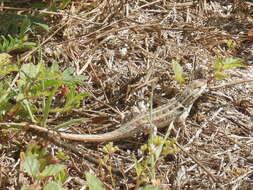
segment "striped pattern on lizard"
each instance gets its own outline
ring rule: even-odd
[[[47,128],[44,128],[37,125],[31,125],[27,124],[26,127],[42,132],[46,132],[50,135],[59,137],[63,139],[85,142],[102,142],[115,141],[133,136],[135,134],[141,133],[150,127],[150,115],[152,114],[152,124],[158,128],[162,128],[168,126],[173,121],[179,121],[183,122],[188,116],[190,111],[193,104],[203,93],[207,86],[207,82],[204,80],[194,80],[187,86],[183,92],[174,98],[170,99],[167,103],[152,110],[153,113],[148,112],[138,115],[127,123],[123,124],[117,129],[113,131],[102,134],[74,134],[54,131]]]

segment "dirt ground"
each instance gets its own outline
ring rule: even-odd
[[[80,86],[80,91],[90,92],[90,96],[85,98],[81,106],[70,112],[51,116],[57,124],[68,118],[86,117],[89,121],[69,128],[70,133],[90,134],[101,133],[114,130],[120,125],[139,113],[149,110],[150,95],[152,90],[155,96],[169,99],[182,91],[186,85],[179,85],[175,80],[170,61],[175,60],[182,66],[187,85],[193,79],[207,79],[208,87],[204,94],[196,101],[185,123],[185,127],[175,126],[177,141],[183,149],[178,149],[173,155],[165,157],[157,163],[155,184],[166,190],[193,190],[202,189],[247,190],[253,189],[253,11],[253,1],[227,0],[170,1],[162,0],[98,0],[90,1],[72,1],[69,7],[52,15],[48,13],[49,24],[57,33],[45,34],[43,41],[49,38],[47,42],[41,47],[46,64],[50,64],[55,61],[61,62],[62,69],[72,66],[75,70],[76,75],[83,75],[87,77],[86,85]],[[25,151],[28,145],[35,142],[46,148],[53,155],[58,151],[64,151],[70,158],[60,162],[66,165],[69,178],[64,187],[71,189],[85,189],[86,184],[84,176],[85,172],[94,173],[104,184],[107,189],[136,189],[151,182],[140,183],[133,167],[132,153],[136,155],[137,159],[141,159],[143,155],[139,152],[140,147],[147,142],[147,135],[143,134],[113,143],[121,149],[110,156],[110,164],[118,171],[114,173],[100,167],[92,159],[101,159],[104,155],[100,149],[107,143],[84,143],[61,140],[62,145],[53,142],[35,132],[21,130],[0,132],[0,189],[20,189],[25,174],[20,169],[20,153]],[[219,81],[215,79],[212,65],[218,57],[225,58],[232,57],[243,58],[245,66],[224,71],[229,77]],[[75,150],[71,149],[68,145],[75,146]],[[160,131],[162,136],[165,131]]]

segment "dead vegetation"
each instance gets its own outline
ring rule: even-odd
[[[88,77],[85,85],[80,87],[80,91],[90,92],[90,96],[84,99],[83,104],[77,109],[67,113],[52,116],[52,123],[58,123],[69,118],[87,117],[90,121],[70,128],[70,132],[79,133],[102,133],[113,130],[116,126],[132,117],[130,113],[136,113],[138,107],[142,107],[142,111],[147,111],[153,83],[155,96],[174,97],[174,89],[181,89],[174,80],[170,62],[175,59],[182,65],[187,81],[198,78],[204,78],[208,80],[209,89],[194,106],[186,122],[186,127],[174,126],[178,136],[177,141],[181,146],[175,154],[167,157],[158,163],[157,170],[156,183],[165,189],[230,189],[247,190],[252,189],[253,183],[253,139],[252,135],[253,109],[253,83],[249,79],[253,77],[253,44],[251,32],[253,25],[253,3],[249,1],[214,1],[201,0],[195,1],[135,0],[98,0],[73,1],[68,8],[53,14],[47,11],[48,20],[55,31],[43,36],[43,41],[48,40],[42,47],[43,58],[48,65],[55,61],[61,62],[62,69],[74,66],[76,75],[84,75]],[[113,143],[121,149],[110,157],[113,167],[118,170],[114,174],[98,166],[91,158],[103,158],[100,149],[105,144],[87,144],[75,142],[64,142],[64,150],[71,158],[64,163],[68,168],[69,180],[66,186],[70,189],[81,189],[85,184],[84,173],[88,171],[95,173],[108,189],[134,189],[143,184],[139,184],[135,171],[131,168],[133,163],[131,156],[134,152],[139,159],[138,150],[147,139],[145,134],[140,136]],[[42,136],[38,136],[33,132],[20,131],[16,132],[3,130],[0,134],[1,147],[0,154],[0,189],[18,189],[20,184],[19,153],[25,151],[25,147],[32,142],[39,142],[53,154],[61,148]],[[212,64],[217,56],[222,57],[238,57],[244,59],[246,67],[229,70],[230,78],[220,81],[214,80]],[[248,80],[235,85],[231,82]],[[233,46],[229,47],[228,41],[233,42]],[[67,145],[76,146],[75,150]]]

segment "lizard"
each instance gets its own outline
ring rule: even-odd
[[[192,81],[179,95],[171,99],[167,103],[152,110],[152,112],[146,112],[138,115],[128,122],[122,125],[117,129],[113,131],[102,134],[75,134],[63,132],[54,131],[47,128],[32,124],[26,124],[26,127],[33,129],[40,132],[44,132],[52,136],[56,136],[64,139],[85,142],[97,142],[95,143],[104,142],[115,141],[133,136],[133,135],[144,131],[150,127],[151,123],[158,128],[163,128],[167,126],[172,122],[184,122],[188,116],[190,111],[193,104],[202,94],[205,90],[207,86],[207,81],[202,79]]]

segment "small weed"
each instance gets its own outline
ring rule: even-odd
[[[157,179],[156,178],[156,168],[158,161],[162,160],[165,156],[173,154],[177,151],[176,150],[173,146],[176,141],[175,139],[167,140],[169,133],[169,129],[165,137],[151,135],[149,139],[147,144],[143,145],[140,150],[141,150],[142,155],[146,155],[144,156],[146,157],[139,162],[134,155],[134,157],[133,157],[135,165],[135,169],[138,179],[137,185],[138,184],[147,183],[152,182],[155,186],[159,186],[160,184],[159,180]],[[173,123],[171,123],[172,127]]]
[[[3,36],[0,36],[0,53],[3,52],[7,52],[7,53],[16,51],[15,52],[19,51],[20,52],[24,51],[28,49],[30,49],[36,46],[36,43],[30,42],[26,42],[26,40],[24,37],[23,39],[12,37],[11,35],[5,36],[1,35]]]
[[[66,180],[68,176],[65,170],[66,166],[65,165],[57,164],[50,164],[50,162],[55,162],[52,158],[47,152],[44,148],[42,148],[36,144],[31,144],[27,149],[25,153],[21,153],[21,170],[27,173],[31,178],[31,183],[29,186],[24,184],[22,184],[22,190],[27,190],[31,189],[36,186],[37,187],[42,186],[40,187],[45,187],[42,189],[48,190],[46,189],[64,190],[63,185],[63,184]]]
[[[8,75],[13,72],[17,72],[18,70],[18,66],[14,64],[11,63],[11,56],[9,54],[5,53],[0,53],[0,79],[3,78],[3,77]]]
[[[47,31],[49,31],[49,28],[47,24],[43,21],[42,16],[38,16],[24,15],[9,13],[2,13],[4,14],[0,14],[0,19],[1,23],[0,28],[0,35],[4,35],[4,36],[8,35],[15,36],[15,37],[23,39],[23,38],[27,37],[28,34],[32,34],[35,33],[36,29],[42,28],[43,29]]]
[[[115,152],[119,151],[119,149],[116,145],[115,147],[112,142],[109,143],[99,150],[105,153],[106,155],[101,159],[100,160],[100,165],[106,166],[109,172],[110,172],[111,182],[112,180],[112,185],[115,186],[115,182],[112,176],[113,176],[112,173],[112,164],[113,166],[112,162],[112,160],[113,162],[112,157]]]
[[[49,31],[49,29],[48,25],[44,23],[40,17],[12,14],[0,14],[0,19],[1,23],[0,30],[0,53],[4,52],[11,53],[15,53],[19,52],[21,53],[36,46],[36,43],[28,41],[29,35],[34,34],[36,29],[41,29],[41,28],[47,31]]]
[[[89,189],[90,190],[105,190],[105,188],[103,186],[102,182],[95,176],[89,173],[87,173],[85,174]]]
[[[134,156],[135,168],[138,179],[137,183],[137,187],[138,185],[144,182],[148,182],[152,181],[154,185],[158,185],[155,180],[156,166],[157,162],[163,158],[161,157],[163,157],[169,154],[173,154],[176,150],[170,147],[175,143],[175,140],[166,141],[165,138],[163,138],[158,136],[154,136],[149,139],[149,140],[147,144],[142,146],[141,149],[142,154],[146,154],[147,158],[141,162],[139,163],[135,157]],[[113,142],[109,142],[108,144],[99,150],[107,154],[101,159],[100,160],[101,165],[103,165],[107,167],[110,172],[112,186],[115,187],[115,183],[112,177],[113,176],[111,171],[112,167],[112,155],[120,149],[116,146],[113,146]],[[86,174],[86,178],[88,182],[90,190],[94,188],[92,187],[97,187],[98,189],[102,188],[102,183],[97,179],[93,179],[96,177],[91,174]],[[141,190],[161,190],[160,188],[153,186],[147,186],[143,188],[138,189]]]
[[[84,97],[88,95],[87,93],[79,93],[77,90],[78,84],[84,84],[85,76],[74,76],[74,68],[69,68],[61,72],[58,64],[54,64],[50,67],[46,67],[44,63],[42,62],[36,65],[32,64],[25,64],[20,66],[16,65],[15,67],[5,60],[5,66],[1,73],[0,77],[6,77],[11,72],[19,70],[19,79],[16,86],[10,89],[6,80],[0,82],[0,90],[1,94],[0,103],[0,118],[5,119],[20,120],[29,120],[40,124],[45,127],[50,113],[60,112],[60,113],[69,111],[80,104]],[[81,118],[68,121],[67,123],[63,123],[54,127],[57,129],[73,123],[79,122],[84,119]],[[12,69],[8,68],[9,64]]]
[[[90,173],[87,173],[85,174],[87,182],[89,189],[90,190],[105,190],[105,188],[104,188],[102,183],[97,177]],[[139,190],[161,190],[163,189],[153,186],[149,185],[138,189]]]
[[[231,76],[225,72],[228,69],[238,67],[242,67],[244,66],[243,61],[244,63],[243,59],[237,58],[231,58],[233,57],[227,58],[220,58],[220,57],[216,59],[212,66],[213,66],[215,73],[214,71],[215,79],[218,80],[222,80]]]
[[[173,60],[172,60],[171,64],[172,66],[173,72],[174,70],[175,79],[179,84],[183,84],[185,81],[183,73],[183,69],[182,67],[177,61]]]
[[[227,45],[229,49],[234,49],[236,46],[237,45],[235,41],[233,40],[226,40],[226,45]]]

